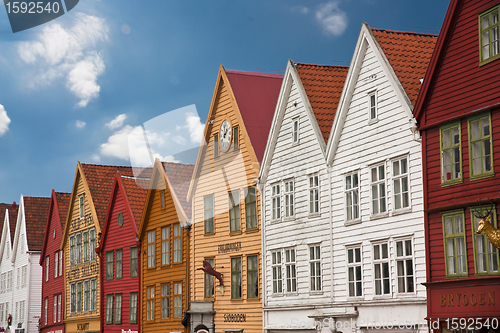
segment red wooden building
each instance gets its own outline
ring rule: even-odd
[[[427,287],[427,314],[432,329],[443,332],[447,329],[474,330],[489,324],[484,331],[500,326],[500,285],[499,250],[492,245],[484,233],[477,234],[478,221],[485,216],[492,214],[491,224],[498,228],[497,216],[500,206],[500,83],[499,18],[500,4],[499,0],[451,0],[431,62],[423,82],[423,86],[414,111],[422,137],[422,146],[426,243]]]
[[[44,233],[43,244],[40,259],[40,266],[45,267],[47,258],[49,258],[49,268],[48,279],[42,278],[42,304],[46,298],[51,306],[47,306],[47,322],[40,320],[40,332],[45,333],[65,333],[64,318],[64,264],[63,255],[60,246],[62,238],[62,225],[66,219],[70,197],[70,193],[60,193],[52,190],[48,215]],[[42,315],[41,318],[45,318],[45,309],[42,305]]]
[[[99,247],[100,251],[101,273],[101,332],[139,332],[140,319],[140,264],[139,255],[141,246],[138,237],[138,227],[140,223],[149,183],[149,179],[124,176],[118,171],[115,176]]]

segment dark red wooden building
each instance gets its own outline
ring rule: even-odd
[[[440,332],[446,329],[475,330],[484,325],[483,332],[500,327],[500,279],[499,251],[488,239],[486,235],[477,233],[478,223],[482,216],[492,215],[491,224],[498,228],[498,216],[500,205],[500,76],[499,23],[500,0],[451,0],[414,112],[422,138],[424,198],[426,235],[427,295],[427,315],[432,328]]]
[[[40,264],[43,268],[42,289],[42,311],[40,323],[42,333],[65,333],[64,316],[64,258],[60,247],[62,239],[62,226],[67,216],[70,194],[56,192],[52,190],[50,201],[49,211],[45,228],[43,244],[40,259]],[[47,257],[49,261],[49,272],[47,276],[45,270]],[[45,300],[47,300],[47,321],[45,321]]]
[[[149,179],[124,176],[118,171],[115,176],[107,213],[99,245],[101,268],[101,332],[138,332],[140,324],[140,255],[140,243],[137,235],[149,184]]]

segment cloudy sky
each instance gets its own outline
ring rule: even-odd
[[[18,201],[21,194],[29,196],[50,196],[51,190],[70,192],[77,162],[121,165],[140,164],[151,156],[178,162],[176,154],[198,146],[210,103],[219,66],[223,64],[228,69],[283,73],[288,59],[298,62],[337,65],[349,65],[362,21],[375,28],[433,33],[439,33],[449,2],[444,0],[340,0],[326,1],[307,0],[212,1],[134,0],[82,0],[73,10],[51,22],[13,35],[5,10],[0,8],[0,152],[0,202]],[[144,154],[144,136],[154,152]]]

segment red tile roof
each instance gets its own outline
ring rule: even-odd
[[[283,75],[229,70],[225,70],[241,114],[253,148],[256,154],[258,161],[261,162],[264,153],[271,124],[282,83]]]
[[[14,202],[15,203],[10,204],[0,203],[0,225],[3,231],[3,225],[5,217],[6,209],[10,210],[9,211],[9,219],[10,229],[11,243],[12,244],[14,236],[17,218],[17,215],[19,206]]]
[[[325,141],[327,143],[337,108],[349,67],[343,66],[334,66],[296,63],[295,66],[299,75],[308,98]]]
[[[64,224],[66,220],[69,207],[70,198],[71,194],[69,193],[55,192],[56,196],[57,204],[59,212],[59,218],[61,222],[61,227],[64,228]]]
[[[421,86],[420,79],[423,79],[430,61],[431,56],[437,40],[438,35],[386,30],[380,29],[371,29],[403,87],[412,104],[415,105]]]
[[[41,251],[43,246],[45,226],[46,226],[50,204],[50,197],[23,197],[24,205],[24,210],[26,225],[26,233],[28,245],[28,249],[31,251]]]
[[[139,227],[141,221],[144,205],[146,198],[149,185],[149,179],[145,178],[134,178],[123,176],[121,176],[121,179],[133,214],[137,227]]]
[[[187,164],[173,163],[162,162],[163,167],[172,186],[186,214],[188,219],[191,219],[191,203],[187,201],[187,194],[194,169],[194,165]]]

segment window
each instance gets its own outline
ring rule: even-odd
[[[130,277],[138,277],[138,248],[136,247],[131,247],[130,250]]]
[[[235,258],[231,258],[231,299],[241,299],[241,257],[237,257]]]
[[[285,217],[293,217],[294,215],[294,182],[295,181],[291,180],[290,181],[286,181],[284,184],[285,208]]]
[[[213,233],[214,231],[214,210],[213,199],[213,195],[208,196],[204,197],[204,221],[205,233]]]
[[[77,198],[79,198],[79,215],[80,219],[83,219],[85,215],[84,202],[84,197],[85,196],[81,195]]]
[[[377,119],[377,96],[376,91],[375,91],[368,93],[369,105],[369,120],[373,120]]]
[[[355,220],[359,218],[359,190],[358,175],[359,174],[356,173],[345,176],[345,191],[346,203],[345,201],[346,207],[346,220],[348,221]]]
[[[17,323],[19,321],[18,317],[19,309],[19,304],[18,302],[14,303],[16,304],[15,315],[14,319]]]
[[[440,129],[441,135],[441,157],[442,179],[442,184],[454,184],[462,181],[462,168],[460,124],[454,124]]]
[[[211,275],[205,272],[204,275],[204,297],[207,298],[213,298],[214,296],[214,276]],[[214,259],[212,258],[206,258],[205,261],[207,261],[213,268],[214,266]]]
[[[479,207],[471,208],[471,218],[473,222],[473,227],[472,225],[475,265],[475,275],[495,275],[499,273],[499,251],[488,239],[485,233],[477,234],[480,219],[482,215],[486,215],[487,211]],[[493,207],[492,212],[486,217],[491,216],[490,224],[496,228],[497,228],[498,222],[495,214],[496,210],[494,206]]]
[[[163,192],[162,191],[160,195],[161,209],[164,209],[165,207],[165,193]]]
[[[20,287],[21,279],[21,269],[19,266],[17,269],[17,289],[21,288]],[[2,293],[4,292],[2,289]]]
[[[106,297],[106,308],[105,323],[108,324],[113,324],[113,294],[107,294]]]
[[[53,322],[56,323],[57,321],[57,296],[54,296],[53,299]]]
[[[272,218],[273,220],[282,218],[281,217],[281,204],[280,189],[280,185],[276,184],[272,186]]]
[[[13,287],[13,270],[10,270],[7,274],[7,285],[8,291],[12,291]],[[27,286],[27,265],[26,265],[22,267],[22,286],[23,288]]]
[[[248,256],[247,259],[247,298],[258,298],[259,296],[259,292],[258,288],[259,284],[258,273],[258,258],[255,254],[255,256]]]
[[[371,180],[371,190],[372,214],[377,214],[386,212],[386,196],[385,173],[385,165],[380,165],[375,167],[371,168],[370,176]]]
[[[45,269],[46,281],[49,281],[49,273],[50,259],[48,255],[46,258],[46,265]]]
[[[115,306],[114,315],[115,313],[114,319],[114,323],[117,324],[121,324],[122,314],[122,295],[121,293],[117,293],[116,295],[115,293]]]
[[[166,265],[170,263],[170,227],[163,227],[162,230],[162,265]]]
[[[147,289],[147,320],[154,320],[154,287],[150,287],[148,288]]]
[[[180,224],[179,222],[179,224],[175,224],[173,227],[174,231],[174,240],[173,238],[174,246],[174,255],[173,262],[176,263],[182,262],[182,228]]]
[[[59,262],[58,258],[59,252],[57,252],[59,251],[55,252],[54,257],[54,264],[55,268],[54,275],[55,279],[58,275],[58,262]]]
[[[493,168],[492,164],[493,160],[492,155],[491,120],[489,112],[488,114],[469,119],[469,142],[470,176],[471,180],[493,175]]]
[[[233,232],[240,231],[240,218],[239,195],[239,191],[237,190],[229,193],[229,205],[230,227],[230,232]]]
[[[96,279],[92,279],[91,282],[91,310],[96,310],[97,294],[97,286]]]
[[[70,236],[70,264],[73,265],[75,264],[75,238],[74,236]]]
[[[275,251],[277,252],[272,252],[272,273],[273,289],[273,293],[276,294],[281,294],[283,290],[282,268],[282,266],[281,251]]]
[[[374,270],[375,292],[376,295],[383,295],[390,294],[390,284],[389,263],[388,244],[384,243],[380,244],[373,245],[373,256]]]
[[[219,138],[218,134],[214,134],[214,157],[218,157],[219,155]]]
[[[414,293],[414,275],[412,251],[412,240],[402,240],[400,241],[396,241],[396,265],[398,281],[398,293]]]
[[[246,229],[253,229],[257,228],[257,217],[256,196],[255,189],[256,188],[252,187],[245,190],[245,205],[246,225]]]
[[[233,144],[234,150],[239,150],[239,127],[237,126],[236,125],[233,129]]]
[[[408,168],[407,157],[400,159],[392,162],[393,168],[393,181],[394,203],[394,209],[396,210],[409,207],[409,197],[408,174]]]
[[[148,268],[156,267],[155,266],[155,232],[154,230],[148,232],[148,242],[147,246],[148,252]]]
[[[447,277],[467,276],[467,263],[466,252],[465,231],[463,210],[449,213],[443,215],[444,243],[445,250],[446,272]]]
[[[62,274],[63,270],[63,251],[61,251],[63,250],[59,251],[59,276],[60,276],[64,275]]]
[[[174,317],[182,317],[182,283],[174,283]]]
[[[44,303],[44,324],[47,325],[48,323],[48,298],[45,298]],[[16,304],[17,306],[17,303]]]
[[[95,229],[91,229],[89,232],[90,244],[90,259],[94,259],[96,258],[95,245]]]
[[[352,297],[358,296],[362,296],[362,279],[361,256],[361,248],[352,248],[347,250],[347,256],[348,276],[349,296]]]
[[[89,311],[90,309],[90,281],[88,280],[86,281],[84,281],[84,311]]]
[[[169,313],[170,303],[170,292],[169,287],[171,287],[167,284],[168,285],[162,285],[161,288],[161,311],[162,319],[165,319],[170,317]]]
[[[319,211],[319,177],[317,174],[309,177],[309,213],[311,214],[318,213]]]
[[[137,323],[137,311],[138,293],[136,292],[131,292],[130,295],[130,304],[129,319],[129,323],[133,324]]]
[[[292,142],[294,143],[298,143],[299,141],[299,118],[295,118],[293,119],[292,120]]]
[[[70,286],[71,292],[70,307],[70,311],[71,313],[75,313],[76,311],[76,286],[75,284],[71,284]]]
[[[58,310],[57,321],[59,322],[61,321],[62,305],[62,295],[60,295],[62,294],[58,295]]]
[[[79,232],[76,236],[76,243],[75,256],[75,260],[77,264],[81,263],[82,246],[81,237],[82,236]]]
[[[0,306],[0,323],[3,323],[4,321],[4,303],[1,303]]]
[[[320,245],[309,246],[309,254],[310,276],[310,291],[322,291],[321,266],[321,252]]]
[[[112,251],[107,251],[106,254],[106,280],[113,280],[114,272],[113,273],[114,257],[114,252]]]
[[[117,279],[121,279],[123,276],[123,250],[121,249],[117,249],[116,252],[115,257],[116,255],[115,268],[115,278]]]
[[[90,232],[86,231],[82,233],[83,237],[83,262],[87,262],[89,259],[89,233]]]
[[[78,282],[77,285],[77,300],[76,309],[78,313],[82,312],[82,282]]]
[[[480,32],[479,36],[480,48],[480,63],[486,63],[486,60],[490,60],[497,59],[499,54],[499,10],[500,6],[496,5],[496,6],[480,14],[479,19]]]
[[[286,283],[286,290],[288,293],[297,291],[296,265],[295,249],[288,249],[286,250],[285,251],[285,261]]]
[[[20,320],[18,321],[23,322],[24,322],[25,318],[25,301],[23,300],[24,301],[20,301]]]

